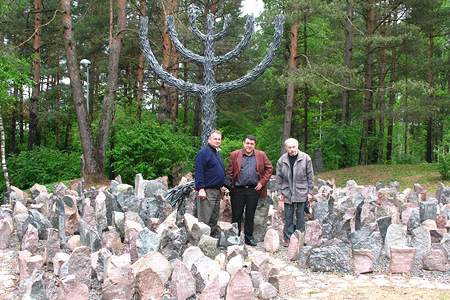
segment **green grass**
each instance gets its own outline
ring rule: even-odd
[[[324,180],[334,180],[337,187],[345,187],[347,180],[353,180],[360,185],[373,185],[377,183],[384,183],[387,187],[390,182],[397,181],[400,183],[400,192],[407,188],[413,189],[414,184],[418,183],[429,192],[435,194],[439,182],[441,182],[445,185],[450,185],[450,181],[445,181],[441,180],[441,176],[437,168],[437,164],[418,164],[416,165],[378,165],[358,166],[350,168],[326,172],[315,175],[315,179],[320,178]]]

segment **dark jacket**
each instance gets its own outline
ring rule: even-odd
[[[197,153],[195,161],[195,185],[197,190],[204,188],[219,188],[223,186],[225,175],[223,164],[223,160],[218,151],[209,144],[204,147]]]
[[[273,167],[271,163],[266,154],[262,151],[255,149],[255,156],[257,167],[257,173],[259,181],[263,187],[261,188],[260,193],[260,198],[264,198],[267,197],[267,184],[272,174]],[[232,175],[233,183],[235,183],[239,177],[242,164],[243,153],[244,149],[240,149],[232,152],[230,156],[227,173],[228,174]]]
[[[277,162],[276,175],[276,189],[278,195],[283,195],[285,203],[290,204],[297,202],[306,202],[308,193],[313,195],[314,181],[314,173],[311,159],[309,155],[301,151],[298,151],[298,157],[294,164],[293,175],[292,179],[288,153],[283,154]]]

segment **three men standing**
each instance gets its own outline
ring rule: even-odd
[[[195,186],[198,192],[197,205],[197,216],[199,221],[211,226],[211,236],[216,237],[218,236],[219,232],[217,225],[220,213],[221,189],[223,185],[225,176],[225,171],[222,156],[219,154],[222,136],[221,132],[213,129],[208,140],[208,144],[198,152],[195,161]]]
[[[277,163],[276,172],[276,188],[279,201],[284,201],[285,215],[285,232],[286,244],[283,246],[289,246],[290,238],[295,229],[305,232],[304,212],[304,208],[306,201],[310,201],[312,197],[314,185],[314,174],[312,161],[309,155],[303,152],[298,150],[298,142],[295,138],[290,138],[285,141],[285,148],[287,152],[281,156]],[[296,223],[294,228],[294,212],[296,217]]]
[[[233,186],[230,192],[232,211],[232,223],[238,222],[238,231],[241,232],[241,227],[242,217],[245,207],[245,221],[244,225],[245,243],[252,246],[256,246],[253,236],[254,224],[254,217],[259,198],[263,198],[267,196],[267,184],[272,174],[273,167],[266,154],[262,151],[255,149],[256,139],[254,135],[248,135],[244,138],[243,145],[243,149],[233,151],[230,156],[227,173],[231,175],[233,180]]]

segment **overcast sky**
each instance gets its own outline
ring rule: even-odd
[[[243,5],[242,12],[243,10],[243,15],[249,14],[253,14],[255,17],[259,16],[262,10],[263,10],[264,4],[262,0],[244,0]]]

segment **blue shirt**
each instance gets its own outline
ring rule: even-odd
[[[204,188],[219,188],[223,186],[225,176],[225,172],[222,158],[219,152],[209,144],[202,148],[197,154],[195,161],[195,185],[197,190]]]

